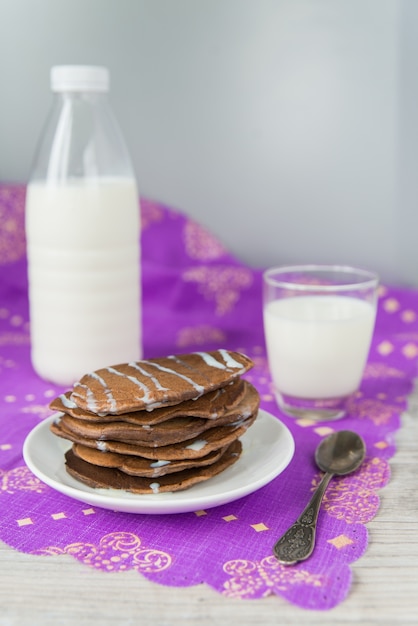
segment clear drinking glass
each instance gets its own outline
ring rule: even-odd
[[[264,327],[268,358],[276,399],[283,412],[294,417],[321,420],[339,419],[344,416],[348,399],[358,390],[367,360],[374,329],[377,301],[378,276],[372,272],[345,266],[311,265],[277,267],[266,270],[263,277],[263,305]]]

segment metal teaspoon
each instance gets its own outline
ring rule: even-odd
[[[335,475],[344,475],[352,472],[358,468],[364,460],[366,449],[363,439],[357,434],[351,431],[346,430],[333,433],[324,439],[318,446],[315,453],[315,461],[319,468],[325,472],[309,503],[296,521],[274,545],[273,550],[275,556],[279,562],[285,565],[291,565],[308,558],[312,553],[314,549],[317,519],[323,496],[331,479]]]

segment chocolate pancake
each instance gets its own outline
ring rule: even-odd
[[[218,474],[237,461],[242,451],[242,447],[240,441],[234,441],[216,462],[209,466],[185,469],[181,471],[159,477],[158,480],[154,478],[146,478],[135,476],[131,476],[119,470],[106,467],[99,467],[87,462],[76,456],[72,450],[67,451],[65,455],[67,472],[76,479],[93,488],[110,488],[127,491],[139,494],[152,494],[177,491],[186,489],[200,482],[205,481]]]
[[[224,387],[211,391],[195,400],[189,400],[179,404],[155,409],[151,411],[141,410],[117,415],[111,414],[101,415],[92,413],[79,408],[70,398],[71,392],[60,395],[51,402],[49,406],[52,410],[65,413],[75,418],[89,422],[110,422],[118,420],[144,426],[157,424],[176,417],[186,417],[191,416],[204,419],[217,419],[235,406],[247,392],[249,382],[238,379]]]
[[[221,349],[213,352],[199,352],[176,355],[105,367],[83,376],[80,381],[74,384],[70,400],[80,408],[91,413],[116,415],[139,410],[152,410],[160,407],[175,405],[190,399],[196,399],[211,391],[225,386],[242,375],[254,365],[250,358],[240,353]]]
[[[187,441],[165,446],[157,447],[144,446],[114,441],[101,441],[85,438],[65,429],[61,421],[57,421],[51,425],[51,431],[58,436],[72,442],[103,451],[115,452],[119,454],[139,456],[155,460],[199,459],[211,452],[227,445],[243,435],[256,419],[256,415],[252,415],[236,424],[225,426],[212,427],[204,433],[203,437],[198,436]]]
[[[215,425],[220,426],[239,421],[257,412],[259,405],[259,395],[253,386],[248,383],[246,395],[242,398],[238,405],[216,420],[212,420],[190,417],[177,417],[152,426],[143,426],[119,421],[102,423],[91,423],[63,414],[61,418],[61,422],[66,430],[74,433],[84,438],[89,438],[102,441],[111,440],[134,444],[146,445],[155,447],[168,445],[190,439],[199,435]]]
[[[201,467],[210,465],[218,461],[226,449],[226,446],[210,453],[198,459],[182,459],[170,461],[166,460],[153,460],[138,456],[125,455],[109,452],[104,452],[78,444],[73,444],[72,450],[76,456],[91,464],[102,467],[115,468],[129,475],[154,478],[193,467]]]

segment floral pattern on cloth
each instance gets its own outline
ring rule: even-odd
[[[33,559],[65,555],[111,575],[132,569],[158,584],[183,587],[205,583],[228,598],[261,598],[273,593],[304,609],[327,610],[341,603],[350,592],[352,575],[350,565],[365,553],[368,543],[367,523],[379,512],[379,490],[390,481],[390,459],[395,453],[395,437],[416,374],[418,351],[418,292],[382,285],[374,339],[360,390],[352,400],[347,417],[331,424],[294,420],[281,414],[274,401],[263,336],[261,290],[261,271],[250,268],[230,254],[214,235],[179,211],[148,199],[141,199],[144,352],[146,357],[224,347],[245,352],[254,360],[255,366],[246,376],[259,390],[262,408],[278,418],[291,430],[296,444],[295,456],[284,472],[255,493],[221,506],[175,515],[144,515],[115,512],[86,505],[54,491],[35,477],[24,464],[21,447],[27,434],[42,420],[51,414],[47,404],[64,389],[41,380],[31,368],[24,227],[24,187],[0,184],[0,539],[15,549],[33,554]],[[321,439],[337,429],[353,429],[363,436],[367,445],[367,460],[355,474],[334,479],[327,490],[319,518],[316,550],[309,560],[290,567],[282,566],[272,555],[272,544],[301,513],[321,476],[314,462],[314,450]]]

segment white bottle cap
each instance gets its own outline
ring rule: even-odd
[[[70,91],[108,92],[109,87],[109,72],[107,68],[98,66],[70,65],[65,65],[61,66],[55,66],[51,68],[50,81],[51,79],[51,88],[53,92]]]

